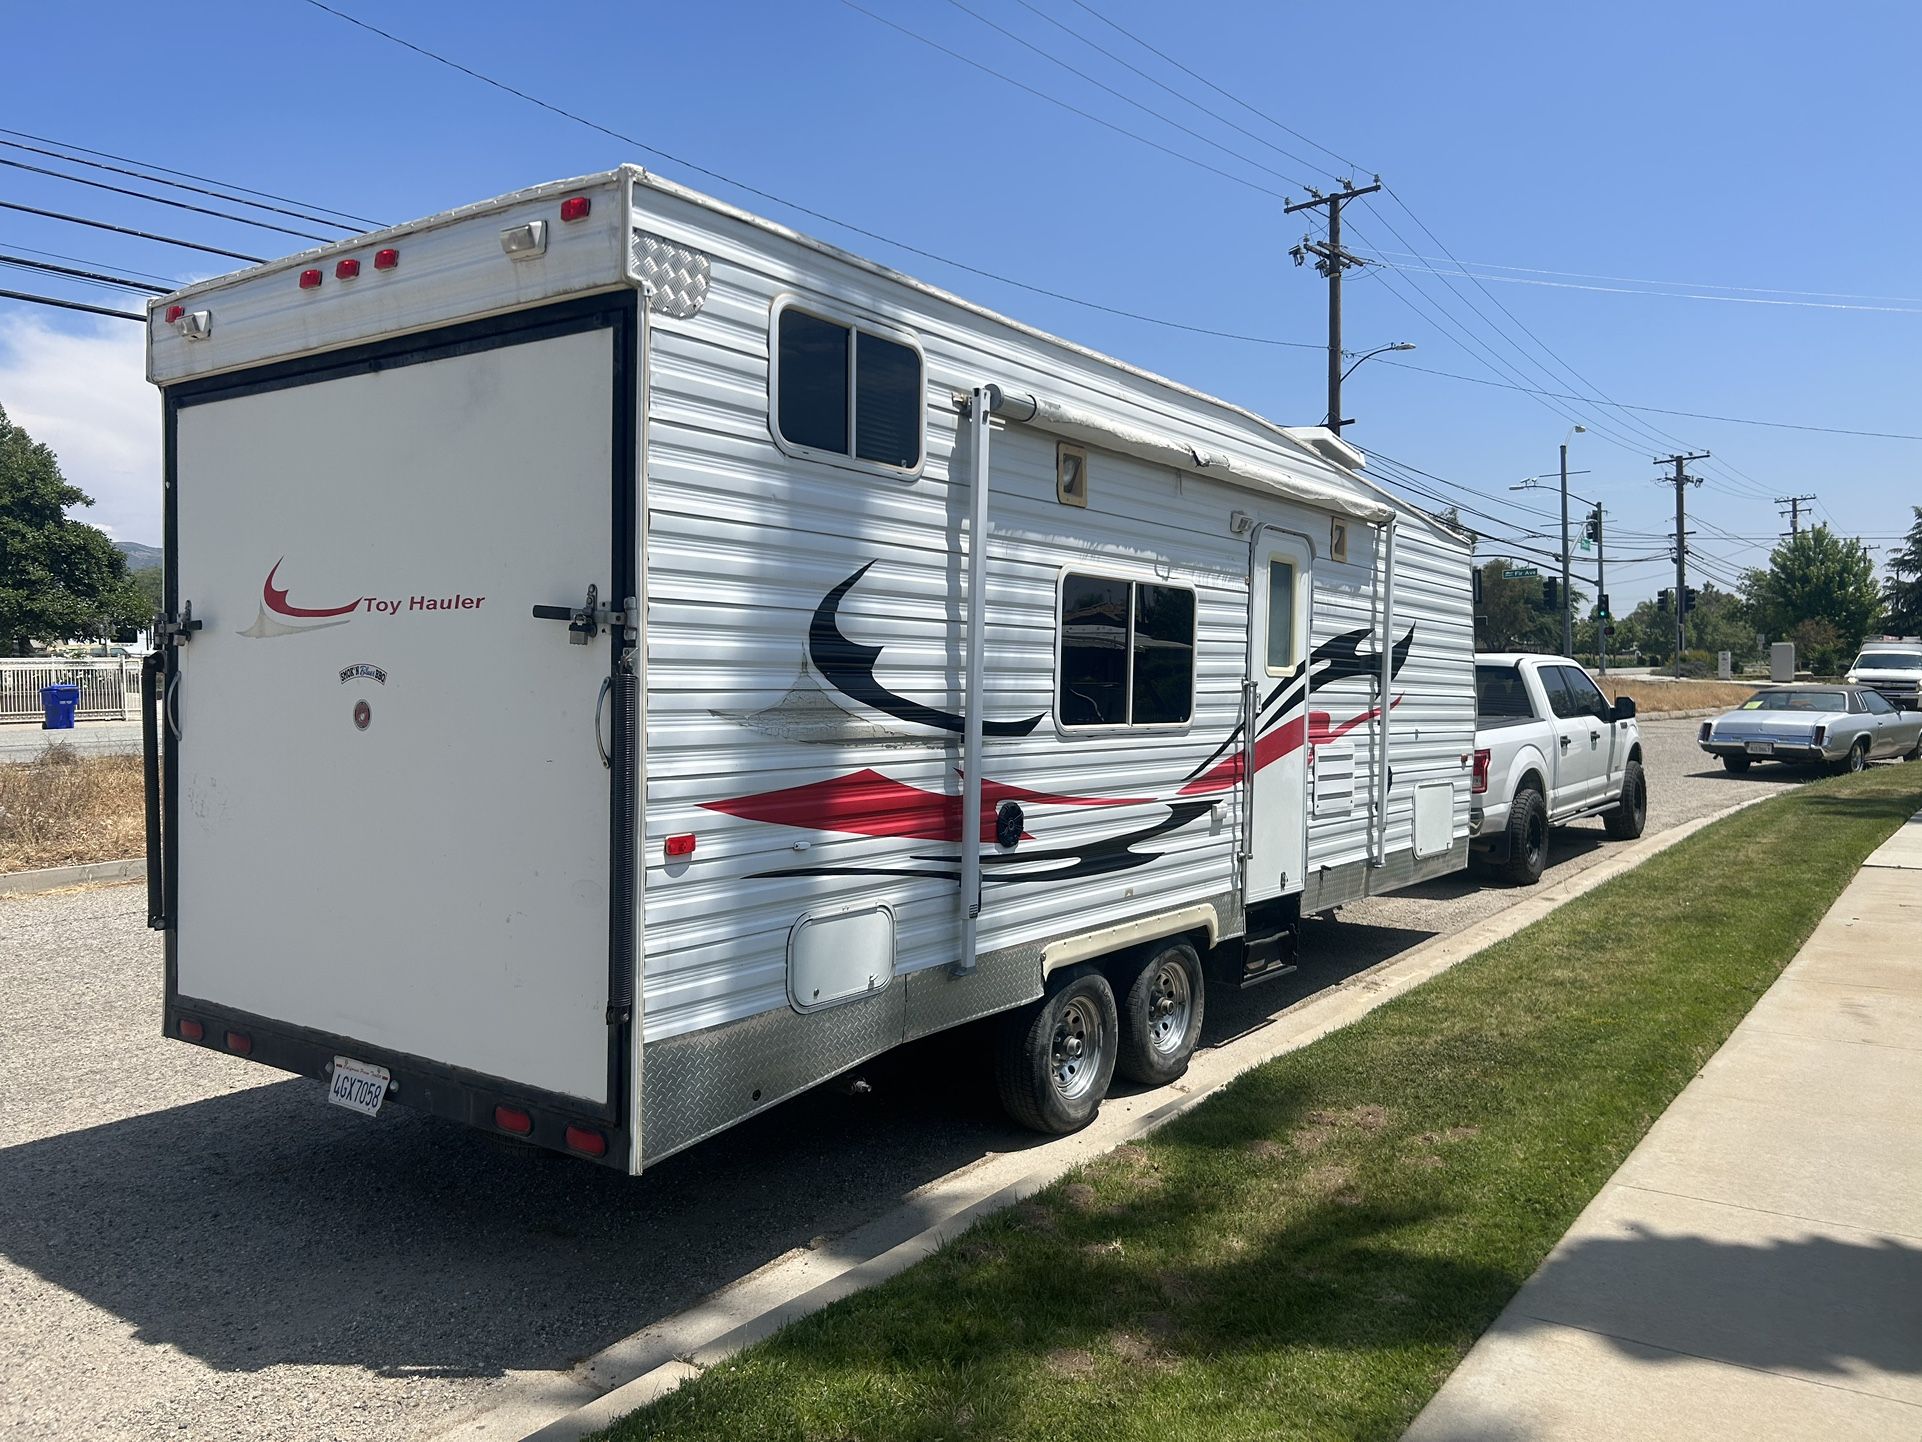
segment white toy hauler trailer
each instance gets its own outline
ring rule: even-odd
[[[633,1171],[907,1040],[1001,1012],[996,1069],[1013,1114],[1064,1131],[1091,1117],[1115,1070],[1146,1081],[1179,1075],[1199,1035],[1206,978],[1241,984],[1290,969],[1299,918],[1466,864],[1475,709],[1467,538],[1367,480],[1360,455],[1326,430],[1283,428],[632,168],[529,190],[187,288],[151,306],[149,377],[164,389],[166,599],[148,695],[150,919],[165,932],[167,1033],[328,1082],[330,1100],[371,1112],[390,1100]]]

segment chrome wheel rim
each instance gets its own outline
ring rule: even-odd
[[[1166,961],[1158,965],[1150,985],[1148,1000],[1148,1034],[1151,1050],[1163,1057],[1180,1053],[1187,1034],[1193,1010],[1193,995],[1187,968],[1176,961]]]
[[[1849,769],[1852,773],[1861,771],[1865,768],[1866,758],[1862,747],[1858,745],[1851,749],[1849,761]]]
[[[1095,1086],[1105,1041],[1100,1014],[1090,1001],[1077,997],[1067,1001],[1055,1026],[1051,1045],[1050,1070],[1055,1091],[1066,1100],[1079,1100]]]

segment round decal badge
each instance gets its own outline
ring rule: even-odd
[[[360,699],[355,702],[353,709],[353,720],[355,727],[359,730],[365,731],[369,726],[371,718],[371,707],[365,699]]]

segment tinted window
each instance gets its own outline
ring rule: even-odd
[[[1878,693],[1865,691],[1860,694],[1862,702],[1871,714],[1890,714],[1895,709]]]
[[[1532,717],[1533,711],[1519,668],[1510,666],[1478,665],[1476,671],[1478,715],[1492,717]]]
[[[1193,698],[1195,594],[1183,588],[1142,584],[1136,586],[1131,720],[1134,725],[1161,725],[1185,723],[1191,717]]]
[[[780,433],[790,444],[844,454],[848,451],[848,372],[850,330],[791,308],[779,316],[777,391],[779,403],[777,422]]]
[[[1583,670],[1570,667],[1558,667],[1563,683],[1577,708],[1575,714],[1583,714],[1604,720],[1610,718],[1611,708],[1609,703],[1592,680]]]
[[[1272,559],[1269,564],[1266,668],[1271,675],[1287,675],[1295,667],[1294,640],[1295,572],[1292,563]]]
[[[1564,667],[1541,667],[1537,673],[1546,693],[1551,710],[1556,717],[1566,719],[1577,717],[1584,714],[1577,699],[1569,690],[1563,675]]]
[[[856,333],[856,455],[861,459],[903,468],[913,468],[920,460],[923,404],[920,356],[910,347],[866,333]]]
[[[1065,578],[1061,596],[1060,669],[1057,698],[1059,719],[1066,726],[1126,724],[1128,651],[1127,640],[1131,587],[1128,582],[1070,574]]]
[[[1742,705],[1742,710],[1756,710],[1845,713],[1849,710],[1845,693],[1821,691],[1764,691]]]

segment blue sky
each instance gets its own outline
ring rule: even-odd
[[[1922,282],[1914,176],[1922,7],[1892,4],[1504,5],[1350,7],[1331,37],[1322,7],[1196,0],[1178,7],[1112,0],[894,0],[860,4],[1048,96],[1225,172],[1171,156],[943,53],[836,0],[716,0],[709,4],[338,4],[353,13],[676,157],[670,161],[489,88],[294,0],[13,8],[1,125],[393,222],[629,159],[910,271],[1010,314],[1296,424],[1322,415],[1325,287],[1286,255],[1305,227],[1280,201],[1335,173],[1382,174],[1407,208],[1380,196],[1348,210],[1351,248],[1459,257],[1482,282],[1380,266],[1349,277],[1346,338],[1354,350],[1406,339],[1419,351],[1366,362],[1346,392],[1356,444],[1460,483],[1511,532],[1551,525],[1552,496],[1509,493],[1520,477],[1549,470],[1574,419],[1575,491],[1609,506],[1615,609],[1666,583],[1665,552],[1673,505],[1649,458],[1681,447],[1715,452],[1690,500],[1701,564],[1711,576],[1759,561],[1782,523],[1770,497],[1816,492],[1816,516],[1885,548],[1922,500],[1922,444],[1626,412],[1394,368],[1390,362],[1675,410],[1873,431],[1922,433]],[[101,500],[91,517],[128,539],[158,540],[157,401],[141,380],[138,327],[0,301],[0,405],[59,449],[70,474]],[[288,253],[306,242],[0,167],[0,197],[264,255]],[[213,258],[0,210],[0,252],[41,252],[184,279],[226,268]],[[1309,344],[1299,349],[1209,337],[1100,312],[957,271],[700,174],[687,161],[898,241],[1033,285],[1188,325]],[[122,305],[111,293],[1,270],[1,287]],[[1058,66],[1051,55],[1227,149],[1232,155]],[[1098,12],[1221,88],[1212,90],[1098,19]],[[1162,89],[1067,33],[1075,30],[1171,88]]]

